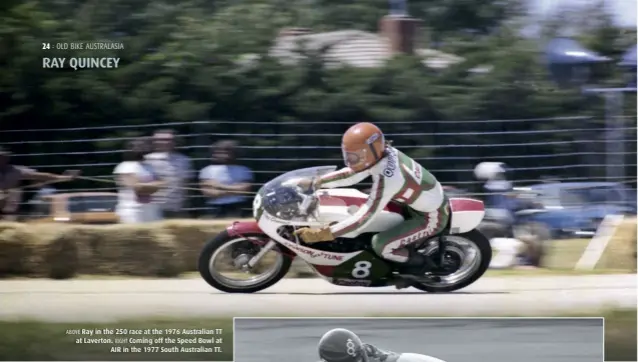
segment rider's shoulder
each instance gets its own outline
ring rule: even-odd
[[[378,348],[370,344],[363,344],[366,351],[367,356],[373,361],[378,362],[396,362],[400,354]]]
[[[394,148],[388,147],[385,156],[374,166],[370,169],[371,173],[388,178],[391,178],[396,176],[400,177],[401,173],[399,167],[400,168],[398,151]]]

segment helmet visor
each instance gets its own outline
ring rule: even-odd
[[[351,151],[344,149],[342,151],[345,165],[353,169],[360,169],[364,168],[367,161],[367,150],[363,149],[356,151]]]

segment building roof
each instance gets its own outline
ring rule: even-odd
[[[303,49],[314,51],[325,49],[324,58],[327,64],[334,67],[343,66],[362,67],[366,68],[382,66],[392,55],[388,42],[385,38],[375,33],[356,30],[341,30],[329,32],[302,34],[285,32],[276,39],[275,44],[270,51],[270,55],[280,59],[283,63],[294,64],[304,56],[298,51]],[[422,58],[424,66],[436,69],[444,68],[462,62],[465,58],[431,49],[415,49],[415,53]]]

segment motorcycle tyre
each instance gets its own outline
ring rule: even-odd
[[[228,293],[246,293],[244,294],[254,293],[269,288],[281,280],[288,272],[291,266],[293,258],[282,253],[283,261],[279,270],[267,281],[254,286],[243,288],[237,288],[225,285],[216,280],[211,274],[208,268],[209,262],[214,252],[229,241],[236,239],[241,236],[236,237],[229,235],[227,231],[223,231],[214,238],[206,243],[201,252],[198,261],[198,266],[199,272],[203,279],[211,286],[218,290]],[[245,237],[268,237],[264,234],[246,234]],[[272,250],[281,248],[278,243]]]
[[[434,287],[416,282],[411,286],[415,288],[430,293],[446,293],[462,289],[472,284],[481,277],[482,277],[489,267],[492,257],[492,249],[489,241],[482,233],[475,229],[463,234],[455,234],[454,236],[462,237],[472,241],[477,245],[482,257],[479,267],[472,276],[460,283],[450,286]]]

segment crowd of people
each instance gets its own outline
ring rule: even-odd
[[[198,172],[194,169],[191,158],[176,150],[176,134],[172,129],[157,130],[151,137],[142,137],[128,141],[123,149],[121,162],[114,168],[113,174],[117,189],[118,199],[115,211],[121,223],[141,223],[176,218],[187,218],[188,185],[199,182],[199,190],[206,200],[205,216],[212,218],[244,217],[253,178],[253,173],[248,167],[237,164],[236,159],[238,145],[235,141],[223,140],[212,145],[210,153],[210,163]],[[42,185],[41,190],[46,190],[49,184],[55,182],[70,181],[79,176],[80,172],[76,170],[68,170],[61,174],[38,172],[27,167],[12,165],[9,150],[0,149],[0,217],[4,220],[16,220],[23,195],[20,185],[24,181],[33,181]]]
[[[252,170],[236,163],[237,142],[223,139],[212,146],[210,154],[210,164],[197,173],[194,169],[190,158],[176,150],[176,135],[174,131],[166,129],[155,132],[151,138],[142,138],[133,140],[128,143],[121,163],[117,165],[113,172],[116,177],[118,188],[118,203],[116,212],[122,223],[152,222],[163,219],[184,218],[189,216],[184,213],[188,194],[185,187],[195,180],[199,180],[199,189],[206,199],[206,216],[211,218],[240,217],[244,215],[244,210],[253,179]]]
[[[72,180],[79,174],[79,170],[67,170],[62,174],[58,174],[39,172],[28,167],[12,165],[10,161],[11,152],[0,145],[0,220],[11,221],[16,221],[18,216],[18,211],[22,198],[22,190],[20,186],[23,181],[32,181],[42,185],[52,182],[59,182]]]

